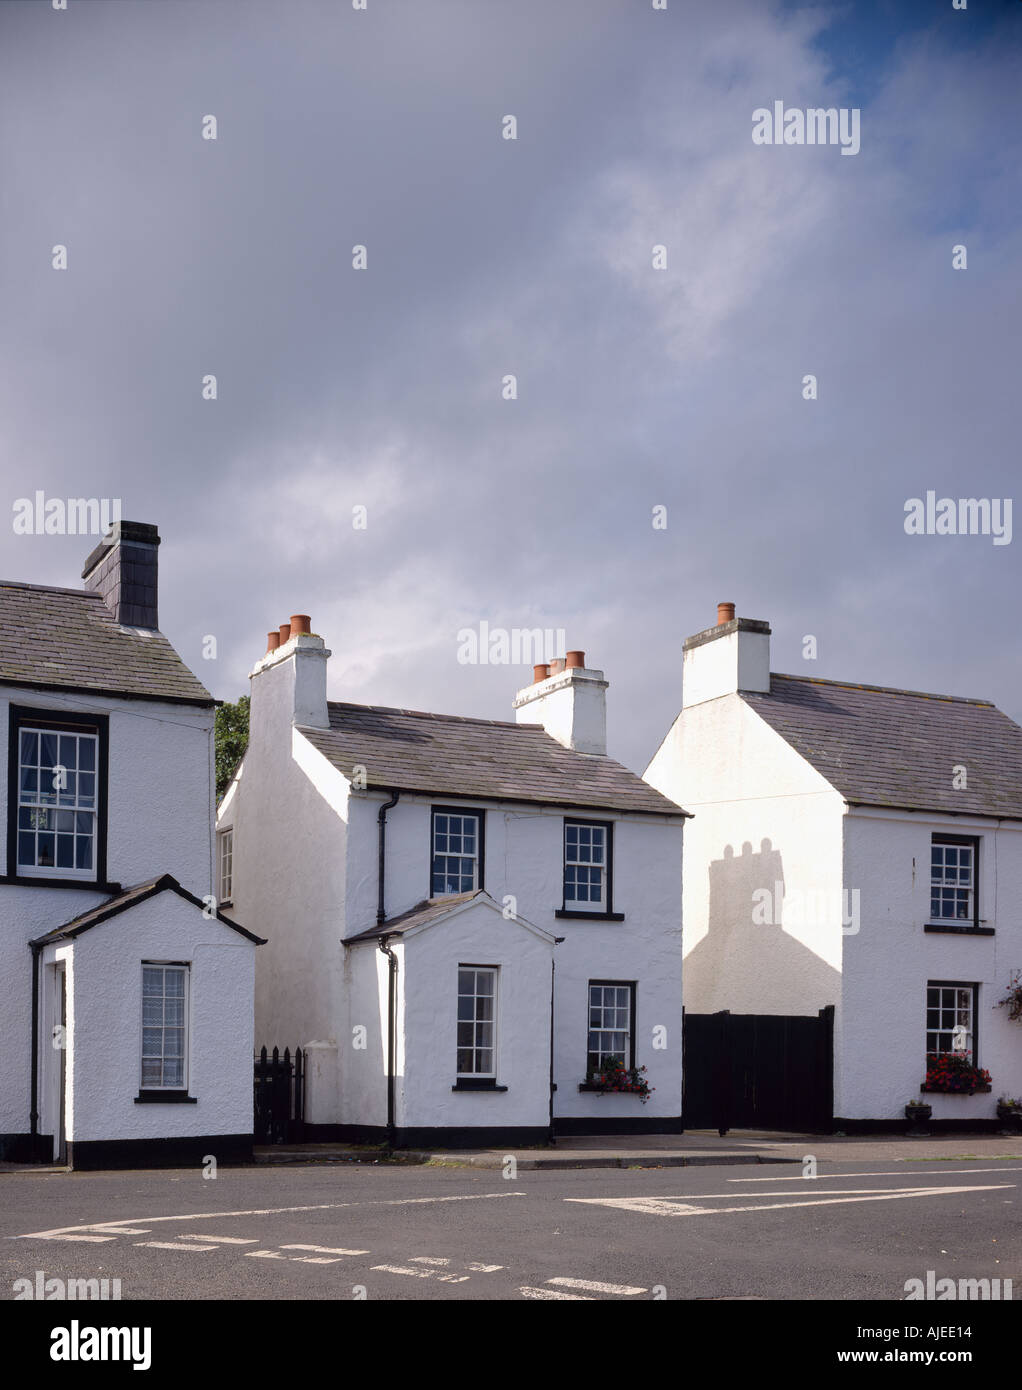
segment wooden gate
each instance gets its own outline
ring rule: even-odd
[[[732,1128],[769,1129],[804,1132],[829,1132],[833,1126],[833,1005],[820,1010],[819,1016],[741,1015],[726,1011],[712,1015],[684,1014],[683,1122],[686,1129],[717,1128],[721,1134]]]
[[[300,1142],[304,1136],[304,1056],[301,1048],[296,1048],[293,1061],[289,1049],[285,1048],[282,1058],[276,1046],[269,1057],[265,1045],[255,1059],[254,1082],[254,1142],[261,1145]]]

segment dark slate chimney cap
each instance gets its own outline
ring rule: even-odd
[[[112,524],[110,531],[88,557],[82,572],[82,578],[86,579],[90,573],[102,559],[109,555],[111,547],[121,542],[133,543],[158,547],[160,542],[157,525],[122,520]]]

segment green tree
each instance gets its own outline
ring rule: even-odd
[[[223,796],[246,750],[249,736],[249,713],[250,697],[244,694],[235,704],[225,703],[217,708],[215,716],[215,740],[216,796],[218,804]]]

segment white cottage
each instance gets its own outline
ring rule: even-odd
[[[1001,1006],[1022,957],[1022,729],[988,702],[770,672],[768,624],[736,617],[730,604],[720,605],[717,624],[685,641],[682,710],[644,775],[648,783],[691,808],[695,818],[685,832],[685,1011],[696,1014],[809,1015],[834,1008],[833,1125],[847,1131],[902,1127],[908,1100],[930,1103],[936,1125],[961,1129],[993,1127],[997,1097],[1022,1094],[1022,1029]],[[928,1055],[967,1051],[992,1077],[992,1093],[920,1093]]]
[[[264,1045],[307,1044],[306,1122],[314,1138],[361,1140],[389,1137],[395,1144],[545,1142],[553,1133],[672,1132],[681,1124],[681,846],[684,812],[606,754],[604,678],[577,653],[534,671],[534,681],[515,698],[515,724],[327,701],[327,650],[303,614],[270,635],[269,649],[251,673],[250,745],[219,812],[220,862],[230,867],[229,895],[240,916],[269,940],[259,954],[256,990],[257,1041]],[[653,1089],[649,1094],[600,1088],[613,1058]]]
[[[65,1159],[73,1168],[244,1157],[251,1152],[254,936],[215,911],[213,895],[213,699],[157,629],[157,528],[124,521],[88,557],[83,590],[0,583],[0,718],[7,726],[0,783],[7,829],[0,889],[0,1158]]]

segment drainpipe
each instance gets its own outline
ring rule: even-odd
[[[550,1029],[550,1063],[549,1086],[549,1119],[548,1140],[551,1145],[555,1144],[554,1131],[554,1092],[555,1088],[554,1077],[554,990],[555,962],[551,956]]]
[[[379,942],[379,949],[389,960],[388,983],[388,1031],[387,1054],[387,1142],[390,1149],[394,1148],[395,1134],[394,1109],[395,1094],[396,1046],[396,997],[397,959],[389,944],[390,936],[383,936]]]
[[[30,1149],[33,1160],[37,1158],[38,1134],[38,1080],[39,970],[40,944],[34,941],[29,943],[32,953],[31,1054],[30,1083],[31,1088],[30,1101]]]
[[[399,790],[392,790],[389,800],[381,805],[378,814],[378,896],[377,925],[382,925],[385,919],[385,850],[386,816],[387,811],[397,804],[400,794]]]

